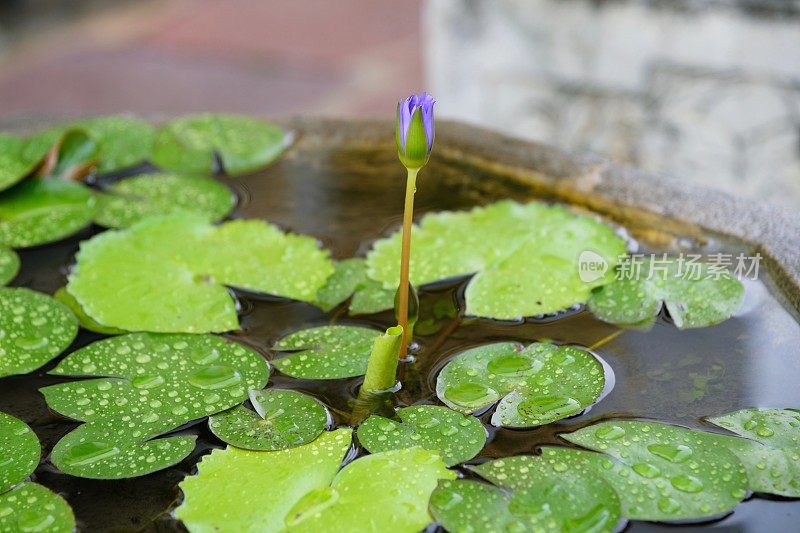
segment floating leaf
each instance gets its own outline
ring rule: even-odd
[[[207,532],[236,533],[284,530],[291,510],[308,494],[314,494],[327,488],[335,476],[345,455],[350,447],[351,429],[339,429],[331,432],[324,432],[315,440],[305,445],[274,452],[259,452],[230,447],[224,450],[215,450],[198,464],[198,475],[188,477],[179,485],[185,496],[183,502],[174,513],[192,533]]]
[[[79,129],[71,129],[65,131],[53,149],[53,157],[48,156],[41,173],[49,177],[55,177],[68,180],[81,181],[95,166],[96,157],[98,152],[98,145],[86,131]]]
[[[95,208],[95,197],[86,187],[78,183],[52,178],[48,179],[29,179],[6,191],[0,197],[0,243],[14,248],[30,247],[55,241],[69,236],[91,223]]]
[[[536,515],[527,510],[524,499],[484,483],[466,480],[442,480],[431,495],[430,510],[435,520],[449,533],[472,533],[476,531],[495,532],[533,531],[536,523]]]
[[[11,281],[18,273],[20,265],[20,260],[18,255],[11,249],[4,246],[0,245],[0,286],[4,285]]]
[[[327,281],[325,285],[318,291],[316,299],[314,303],[324,311],[327,312],[346,300],[355,291],[358,286],[366,278],[366,269],[364,260],[359,258],[353,258],[335,263],[335,270],[333,274]]]
[[[103,325],[131,331],[182,332],[200,333],[230,331],[239,327],[235,303],[225,285],[311,302],[334,270],[327,251],[321,250],[313,238],[283,232],[276,227],[260,220],[237,220],[214,227],[195,215],[181,213],[160,217],[150,217],[127,230],[107,231],[81,244],[76,265],[69,277],[67,288],[88,315]]]
[[[210,417],[209,426],[213,433],[223,441],[237,447],[251,450],[270,451],[280,450],[308,443],[318,437],[328,423],[328,414],[324,406],[314,398],[293,390],[268,389],[260,392],[251,391],[250,398],[256,411],[239,406]]]
[[[120,180],[107,188],[98,197],[98,209],[94,219],[98,224],[112,228],[126,228],[148,216],[158,215],[180,212],[192,212],[208,222],[214,222],[222,219],[229,213],[233,205],[233,196],[226,186],[210,178],[172,174],[144,174]]]
[[[26,177],[32,174],[42,162],[52,145],[51,140],[41,139],[35,137],[31,139],[24,139],[9,135],[0,133],[0,191],[10,188]]]
[[[190,173],[212,173],[215,169],[215,154],[219,154],[223,166],[227,174],[234,175],[242,174],[257,170],[267,165],[281,154],[285,146],[285,134],[280,128],[265,121],[244,116],[225,114],[202,114],[178,118],[167,123],[159,130],[152,156],[154,163],[165,169]]]
[[[0,377],[32,372],[47,363],[66,349],[77,335],[78,325],[76,319],[67,307],[47,295],[24,288],[0,288]]]
[[[445,407],[428,405],[420,405],[398,409],[397,414],[401,421],[400,423],[378,415],[370,416],[359,428],[357,433],[360,443],[371,453],[375,453],[418,446],[439,453],[446,464],[451,466],[475,457],[484,446],[486,439],[486,431],[478,419],[472,416],[460,414]]]
[[[118,328],[108,327],[102,325],[87,315],[75,298],[67,291],[65,287],[60,287],[53,295],[54,299],[68,307],[76,317],[80,326],[90,331],[108,335],[116,335],[130,332]]]
[[[0,493],[4,493],[27,478],[39,464],[40,456],[40,445],[37,437],[28,425],[13,416],[0,412]]]
[[[486,345],[465,351],[448,363],[438,376],[436,388],[438,397],[448,406],[463,413],[473,413],[500,401],[492,418],[492,424],[507,427],[531,427],[545,424],[580,413],[598,399],[605,385],[604,369],[601,363],[588,352],[569,346],[557,346],[546,343],[533,343],[525,348],[519,343],[506,342]]]
[[[150,155],[155,139],[155,130],[152,125],[145,121],[122,115],[93,117],[73,123],[68,127],[84,128],[98,144],[98,171],[103,172],[109,172],[133,166],[146,160]]]
[[[280,351],[297,351],[295,353],[273,360],[273,365],[283,373],[293,377],[307,379],[337,379],[364,375],[375,338],[381,335],[380,331],[365,327],[335,325],[310,328],[295,332],[280,339],[273,348]]]
[[[354,315],[373,314],[388,310],[393,309],[397,289],[386,289],[377,281],[367,278],[357,286],[352,298],[349,308],[349,314]]]
[[[601,320],[622,326],[650,328],[664,304],[678,329],[686,329],[710,326],[728,319],[740,308],[745,292],[742,284],[727,271],[713,271],[707,263],[696,263],[692,269],[677,260],[670,259],[656,262],[644,259],[637,267],[631,267],[633,260],[627,262],[619,274],[627,277],[594,290],[589,301],[589,308]]]
[[[76,476],[103,479],[116,479],[147,474],[180,461],[193,449],[194,436],[149,440],[190,421],[214,414],[239,404],[247,397],[247,390],[263,388],[268,378],[269,368],[259,354],[240,345],[215,336],[206,335],[134,333],[98,341],[67,356],[50,374],[83,377],[100,376],[104,378],[68,382],[41,389],[49,406],[65,416],[87,422],[63,438],[53,449],[52,461],[62,471]]]
[[[615,489],[622,503],[623,515],[632,519],[668,521],[707,518],[721,515],[731,511],[746,495],[748,485],[744,467],[734,454],[723,446],[709,446],[704,433],[681,427],[651,422],[631,421],[613,421],[590,426],[569,434],[561,434],[567,441],[601,452],[607,456],[561,448],[546,448],[542,457],[562,462],[566,465],[589,465]]]
[[[535,202],[523,205],[508,201],[504,201],[465,212],[445,212],[427,215],[413,231],[414,252],[411,264],[411,281],[417,285],[473,274],[465,293],[468,315],[502,319],[512,319],[555,312],[587,301],[592,288],[609,282],[612,276],[607,271],[584,282],[579,277],[579,257],[589,251],[613,268],[619,256],[625,253],[625,243],[611,228],[588,217],[576,215],[563,208]],[[383,284],[385,290],[397,287],[399,279],[400,232],[377,242],[367,257],[368,275]]]
[[[68,504],[63,498],[44,487],[35,483],[24,483],[0,496],[0,531],[7,532],[27,532],[72,533],[75,529],[75,518],[72,510]]]
[[[721,445],[725,446],[737,456],[745,467],[750,487],[755,492],[775,494],[790,497],[800,497],[800,411],[793,409],[771,409],[749,408],[718,417],[708,418],[710,422],[744,437],[744,439],[722,435],[706,433],[710,446]]]

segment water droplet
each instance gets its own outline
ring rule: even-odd
[[[119,449],[109,443],[98,441],[89,441],[72,447],[66,453],[64,457],[64,464],[71,466],[77,466],[89,464],[98,461],[107,459],[120,453]]]
[[[647,446],[648,451],[659,457],[674,463],[682,463],[687,460],[692,456],[692,449],[685,445],[663,444],[652,444]]]
[[[162,386],[165,382],[164,378],[159,375],[141,375],[143,376],[138,376],[132,379],[132,384],[135,388],[142,389],[150,389]]]
[[[50,514],[46,514],[32,510],[21,513],[18,519],[17,524],[19,531],[26,533],[38,532],[45,531],[53,525],[55,521],[55,517]]]
[[[632,468],[637,474],[648,479],[652,479],[659,476],[662,472],[657,467],[648,463],[636,463]]]
[[[514,374],[526,371],[532,368],[533,365],[530,359],[520,355],[505,355],[493,359],[487,364],[487,368],[490,372],[498,374]]]
[[[663,497],[658,500],[657,505],[660,511],[672,514],[677,512],[680,508],[680,504],[675,500],[671,498],[667,497]]]
[[[517,405],[517,410],[520,415],[526,418],[541,421],[557,419],[563,418],[581,411],[581,404],[574,398],[563,396],[541,396],[524,400]]]
[[[689,493],[697,493],[703,491],[703,484],[699,479],[693,476],[685,475],[680,475],[671,479],[671,484],[678,490]]]
[[[189,377],[189,383],[199,388],[204,389],[211,390],[223,388],[237,384],[241,381],[241,376],[238,371],[230,367],[222,365],[213,365],[204,368],[196,372]]]
[[[765,426],[761,426],[756,430],[756,434],[761,437],[770,437],[774,435],[774,431],[771,429]]]
[[[447,387],[444,394],[445,398],[456,404],[466,407],[478,407],[493,402],[496,398],[497,392],[481,384],[468,382],[466,383],[461,383]]]
[[[285,524],[290,527],[297,525],[306,518],[317,514],[321,512],[326,508],[332,505],[338,500],[339,496],[338,492],[334,489],[330,487],[323,487],[312,490],[299,499],[286,515]]]
[[[611,440],[616,440],[621,438],[626,434],[625,429],[617,425],[608,424],[604,424],[598,428],[595,432],[595,436],[600,439],[608,441]]]
[[[43,347],[47,345],[49,341],[46,337],[19,337],[13,343],[18,347],[27,350],[35,350]]]

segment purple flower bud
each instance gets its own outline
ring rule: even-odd
[[[434,126],[433,107],[436,101],[428,93],[424,92],[418,95],[414,94],[400,101],[397,106],[396,129],[396,140],[399,158],[404,165],[409,168],[419,168],[425,165],[430,155],[434,139]]]

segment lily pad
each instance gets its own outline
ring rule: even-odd
[[[356,315],[373,314],[393,309],[396,295],[397,289],[385,289],[382,284],[372,279],[367,278],[357,285],[350,304],[349,309],[349,315]]]
[[[212,173],[215,169],[215,154],[219,155],[226,174],[233,175],[243,174],[257,170],[267,165],[279,156],[285,148],[285,134],[282,129],[265,121],[245,116],[225,114],[202,114],[178,118],[163,125],[158,133],[152,156],[153,162],[161,168],[188,173]]]
[[[0,412],[0,493],[4,493],[26,479],[38,466],[40,458],[40,445],[37,437],[28,425],[13,416]]]
[[[297,352],[272,360],[273,365],[283,373],[293,377],[307,379],[339,379],[364,375],[375,338],[379,337],[383,332],[369,328],[354,326],[333,325],[309,328],[292,333],[280,339],[274,346],[275,350]]]
[[[218,438],[231,445],[249,450],[270,451],[280,450],[308,443],[318,437],[328,424],[329,416],[324,406],[314,398],[293,390],[268,389],[260,392],[251,391],[250,399],[256,411],[239,406],[210,417],[209,422],[210,429]]]
[[[90,331],[107,335],[116,335],[128,333],[128,331],[117,328],[107,327],[100,324],[92,318],[88,316],[74,297],[67,291],[65,287],[60,287],[53,295],[54,299],[68,307],[76,317],[80,326]]]
[[[155,139],[155,129],[152,125],[145,121],[122,115],[93,117],[76,122],[68,126],[85,129],[98,144],[98,172],[109,172],[130,167],[142,162],[148,158],[152,150]]]
[[[767,493],[796,498],[800,497],[800,411],[792,409],[771,409],[749,408],[718,417],[708,418],[710,422],[746,438],[740,438],[710,433],[706,434],[711,446],[718,445],[727,446],[740,460],[746,469],[751,491]]]
[[[663,304],[679,329],[699,328],[713,325],[728,319],[739,309],[743,300],[744,289],[740,281],[726,271],[712,272],[707,264],[698,262],[696,271],[690,271],[676,260],[663,261],[657,265],[646,259],[639,267],[639,273],[595,289],[589,301],[589,308],[600,320],[622,326],[647,328],[651,327]]]
[[[53,150],[57,151],[53,158],[48,157],[41,172],[47,176],[62,179],[80,181],[95,168],[96,157],[98,152],[98,146],[94,139],[86,132],[80,129],[69,129],[62,134]]]
[[[18,255],[11,249],[4,246],[0,245],[0,286],[5,285],[12,280],[18,273],[20,265],[20,260]]]
[[[0,288],[0,377],[29,373],[43,366],[64,351],[71,343],[77,334],[78,326],[77,320],[67,307],[47,295],[24,288]]]
[[[75,518],[72,510],[65,500],[45,487],[34,483],[23,483],[12,490],[0,495],[0,531],[7,532],[29,532],[72,533],[75,529]]]
[[[196,215],[179,213],[161,217],[149,217],[128,230],[107,231],[81,244],[76,265],[69,277],[67,288],[88,315],[102,325],[132,331],[175,332],[222,332],[239,328],[235,302],[225,285],[306,301],[313,301],[319,289],[333,272],[333,267],[326,251],[311,237],[285,233],[276,227],[260,220],[235,220],[215,227]]]
[[[86,187],[78,183],[52,178],[48,179],[29,179],[6,191],[0,197],[0,243],[13,248],[23,248],[53,242],[69,236],[91,223],[95,208],[95,197]]]
[[[474,413],[500,401],[492,418],[492,424],[507,427],[533,427],[578,414],[597,401],[605,386],[604,366],[589,352],[570,346],[558,346],[546,343],[533,343],[525,348],[519,343],[505,342],[481,346],[461,353],[446,365],[437,378],[436,393],[447,406],[464,413]]]
[[[602,455],[561,448],[546,448],[542,457],[562,462],[566,465],[585,465],[591,467],[615,489],[622,503],[622,514],[632,519],[667,521],[710,518],[730,512],[747,494],[748,482],[744,467],[737,457],[724,446],[710,447],[703,433],[681,427],[652,422],[632,421],[612,421],[586,427],[573,433],[560,435],[568,441],[606,454]]]
[[[359,441],[371,454],[397,449],[411,448],[417,446],[437,452],[449,467],[475,457],[482,449],[486,441],[486,431],[480,421],[472,416],[462,414],[440,406],[421,405],[402,408],[396,411],[401,423],[376,415],[370,416],[359,428],[357,432]]]
[[[366,277],[366,270],[365,261],[360,258],[353,258],[342,261],[335,262],[335,270],[333,274],[319,291],[316,298],[315,304],[326,312],[331,310],[349,298]]]
[[[413,230],[414,251],[411,263],[411,281],[415,286],[475,274],[465,290],[467,315],[500,319],[513,319],[555,312],[587,301],[592,288],[608,283],[614,278],[612,272],[605,272],[584,281],[579,277],[579,261],[582,255],[589,251],[612,270],[621,255],[625,254],[625,242],[609,227],[591,218],[574,214],[564,208],[537,203],[522,204],[505,201],[464,212],[445,212],[426,215]],[[382,283],[384,288],[391,290],[399,285],[400,232],[377,242],[367,256],[368,276]]]
[[[208,178],[175,174],[144,174],[120,180],[107,188],[98,197],[98,207],[95,221],[100,225],[111,228],[127,228],[148,216],[168,214],[178,212],[193,212],[208,222],[216,222],[225,217],[233,208],[233,196],[228,188],[215,180]]]
[[[285,530],[290,512],[306,495],[327,488],[334,478],[350,446],[351,429],[339,429],[331,432],[324,432],[315,440],[305,445],[274,452],[259,452],[230,447],[224,450],[214,450],[199,463],[197,475],[187,477],[180,485],[184,495],[183,503],[174,512],[191,533],[219,532],[248,533]]]
[[[53,449],[52,461],[61,470],[72,475],[100,479],[116,479],[142,475],[162,469],[181,460],[193,449],[194,437],[173,437],[151,440],[188,422],[229,409],[245,400],[248,390],[263,388],[269,376],[269,367],[259,354],[240,345],[215,336],[205,335],[134,333],[98,341],[67,356],[50,374],[80,377],[105,376],[101,378],[68,382],[41,389],[50,408],[70,418],[88,422],[65,436]]]
[[[36,138],[26,139],[0,133],[0,191],[10,188],[26,177],[32,174],[42,162],[53,144]]]

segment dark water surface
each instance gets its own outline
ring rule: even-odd
[[[613,336],[594,350],[613,368],[617,383],[609,395],[582,416],[530,430],[496,429],[487,424],[490,439],[478,460],[534,452],[540,444],[566,444],[556,436],[600,419],[645,417],[702,428],[699,418],[751,406],[778,407],[800,406],[800,325],[761,282],[747,282],[745,306],[736,317],[714,327],[680,332],[663,317],[650,332],[627,331],[613,337],[618,330],[581,311],[554,318],[515,324],[451,317],[461,306],[462,280],[423,291],[416,363],[407,365],[405,385],[396,398],[397,405],[437,402],[434,391],[436,373],[453,356],[466,348],[500,340],[532,341],[545,339],[591,347]],[[258,174],[236,179],[221,178],[240,196],[234,217],[263,218],[292,231],[314,235],[340,259],[366,252],[370,242],[399,227],[405,176],[392,151],[358,150],[330,152],[294,149],[281,162]],[[75,510],[81,531],[178,531],[184,528],[169,515],[181,496],[176,484],[193,471],[199,458],[211,448],[223,446],[201,422],[181,431],[200,435],[195,454],[173,468],[144,477],[119,481],[92,481],[60,474],[46,459],[53,444],[77,424],[51,412],[36,389],[64,380],[45,375],[55,362],[35,374],[0,379],[0,409],[29,422],[42,441],[45,459],[35,473],[35,480],[64,495]],[[276,339],[290,331],[332,321],[387,327],[393,323],[390,313],[359,318],[347,317],[342,307],[326,314],[307,304],[240,295],[243,330],[230,336],[254,347],[268,359],[276,355],[269,348]],[[524,188],[505,185],[495,188],[488,176],[467,176],[468,170],[434,161],[420,173],[417,212],[464,208],[508,197],[526,201],[532,197]],[[699,528],[732,531],[800,531],[800,502],[752,498],[722,520],[702,525],[675,526],[641,523],[629,524],[628,531],[692,531]],[[51,293],[63,285],[79,241],[100,230],[94,227],[67,241],[22,252],[22,271],[13,284]],[[342,423],[359,380],[307,381],[288,378],[273,370],[271,384],[301,390],[322,399],[333,411],[336,422]],[[750,251],[715,239],[662,239],[658,245],[639,242],[642,249],[664,251],[731,252]],[[82,331],[71,348],[78,349],[102,336]]]

